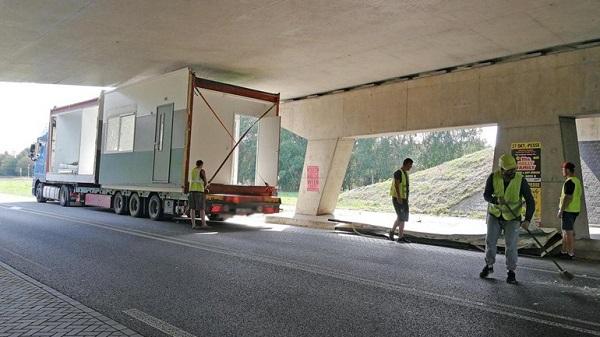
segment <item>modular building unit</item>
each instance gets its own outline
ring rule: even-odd
[[[169,192],[184,192],[184,153],[187,118],[190,105],[189,98],[189,90],[190,73],[186,68],[178,71],[119,88],[105,94],[103,100],[103,131],[99,177],[99,183],[105,188],[120,190],[139,190]]]
[[[223,163],[212,183],[229,185],[235,183],[233,173],[235,164],[233,155],[225,160],[237,139],[233,136],[235,127],[235,115],[259,117],[268,110],[267,114],[259,121],[257,152],[256,183],[262,185],[277,186],[280,119],[278,115],[279,95],[219,83],[195,77],[189,69],[185,68],[153,79],[119,88],[104,95],[103,106],[103,138],[100,165],[99,183],[105,188],[120,190],[134,190],[157,191],[168,193],[186,193],[188,188],[189,174],[197,159],[202,159],[207,176],[211,177]]]
[[[47,136],[39,138],[37,143],[33,146],[32,151],[44,154],[39,158],[40,165],[36,165],[34,170],[33,193],[40,202],[46,199],[60,200],[61,204],[67,204],[76,186],[97,186],[98,170],[97,151],[100,143],[99,130],[101,123],[99,108],[99,99],[93,99],[88,101],[53,109],[51,111]]]
[[[48,138],[48,155],[46,159],[46,181],[85,183],[97,183],[96,151],[98,146],[98,130],[100,119],[98,99],[93,99],[88,101],[51,110]]]
[[[32,145],[32,158],[43,158],[46,151],[46,174],[35,178],[33,191],[40,203],[48,199],[60,200],[64,207],[74,202],[114,209],[116,213],[160,219],[163,214],[181,214],[185,212],[190,173],[197,159],[202,159],[208,177],[213,177],[207,197],[207,214],[213,219],[223,218],[234,214],[273,213],[279,211],[280,199],[275,196],[277,181],[280,121],[278,114],[279,95],[225,84],[198,78],[187,68],[121,87],[104,94],[98,99],[52,110],[47,147]],[[255,183],[261,186],[236,186],[234,145],[240,138],[236,123],[240,115],[258,118],[258,133]],[[42,164],[37,160],[36,167]]]
[[[146,208],[150,218],[159,218],[163,214],[183,214],[186,204],[190,173],[197,159],[204,160],[204,168],[210,180],[210,191],[207,195],[207,214],[214,219],[224,218],[234,214],[273,213],[279,211],[280,199],[273,195],[277,184],[280,122],[279,111],[279,95],[225,84],[195,77],[190,69],[185,68],[151,79],[121,87],[103,95],[103,133],[100,160],[99,180],[103,196],[94,195],[92,190],[79,190],[86,194],[85,203],[105,206],[110,203],[117,213],[129,213],[135,216],[141,216]],[[235,122],[240,115],[258,118],[258,133],[255,183],[260,186],[236,186],[236,158],[233,149],[240,135]]]

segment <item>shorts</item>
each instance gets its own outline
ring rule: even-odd
[[[204,210],[205,208],[205,194],[202,192],[193,191],[189,193],[188,198],[188,204],[190,209],[193,210]]]
[[[409,211],[408,200],[404,199],[402,204],[399,203],[396,198],[392,198],[392,202],[398,218],[398,220],[403,221],[405,222],[409,220]]]
[[[565,231],[572,231],[574,228],[574,224],[576,219],[579,214],[580,213],[567,212],[563,211],[561,223],[561,229]]]

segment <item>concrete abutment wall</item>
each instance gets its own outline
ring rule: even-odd
[[[440,75],[381,85],[313,98],[284,103],[281,108],[282,126],[309,140],[297,209],[299,213],[316,215],[330,212],[334,209],[348,162],[345,151],[351,151],[351,143],[355,137],[403,132],[416,132],[435,129],[466,127],[477,125],[498,125],[495,159],[502,153],[509,152],[512,142],[542,142],[542,225],[552,227],[559,227],[556,211],[563,179],[561,175],[560,163],[569,156],[569,149],[564,149],[559,117],[577,117],[600,113],[600,47],[575,51],[543,56]],[[319,166],[320,177],[326,177],[326,183],[318,190],[307,191],[307,167],[309,166]],[[578,221],[578,237],[588,236],[586,219],[582,216]],[[577,157],[576,165],[581,166]]]

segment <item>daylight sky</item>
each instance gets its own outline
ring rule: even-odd
[[[97,97],[103,88],[97,87],[75,86],[0,82],[0,100],[2,104],[0,108],[0,153],[8,152],[12,154],[16,154],[29,146],[47,128],[49,112],[53,107],[71,104]],[[496,136],[496,127],[485,127],[482,134],[488,144],[494,147]]]
[[[49,112],[55,106],[63,106],[98,97],[103,88],[96,87],[55,85],[24,83],[0,82],[0,153],[8,152],[12,154],[16,154],[29,146],[47,128]]]

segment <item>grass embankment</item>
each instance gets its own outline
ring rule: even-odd
[[[278,197],[280,197],[283,205],[296,205],[297,200],[298,196],[298,192],[283,192],[279,191],[278,193]]]
[[[0,194],[8,194],[22,196],[31,196],[31,186],[32,182],[31,178],[25,177],[0,177]]]
[[[485,213],[485,205],[482,195],[487,177],[491,172],[493,157],[493,149],[489,148],[473,153],[426,170],[420,171],[410,175],[410,201],[411,213],[476,217],[483,217]],[[356,209],[374,211],[394,212],[389,193],[391,179],[382,182],[362,187],[342,193],[339,198],[337,208],[346,209]]]

